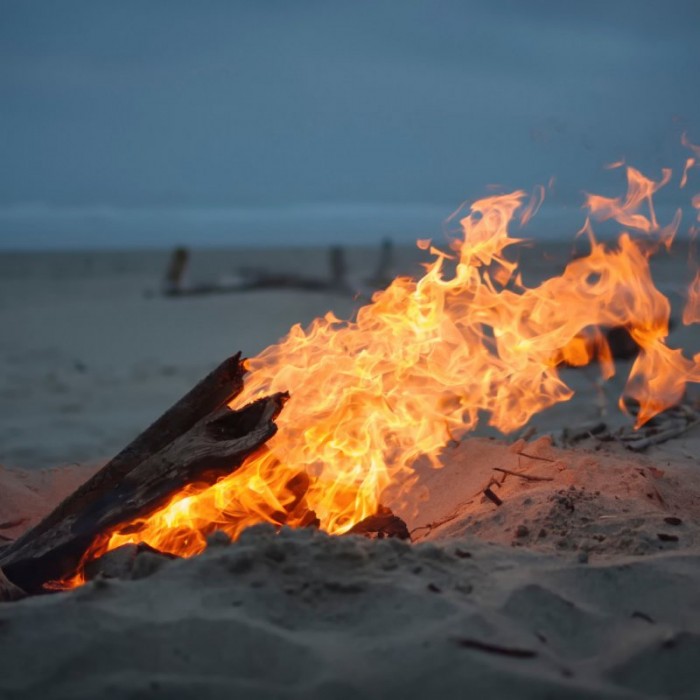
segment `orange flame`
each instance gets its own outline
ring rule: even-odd
[[[690,325],[694,323],[700,323],[700,270],[698,270],[688,290],[687,302],[683,312],[682,320],[685,325]]]
[[[570,262],[562,274],[531,288],[524,287],[505,251],[518,242],[508,231],[518,211],[525,221],[539,205],[544,190],[540,188],[523,212],[526,195],[521,191],[488,197],[473,203],[460,222],[461,236],[450,243],[454,255],[431,248],[434,259],[420,280],[399,277],[347,322],[329,313],[305,329],[295,324],[285,339],[247,362],[249,373],[243,393],[231,403],[234,408],[275,391],[289,391],[291,397],[277,421],[279,429],[263,451],[249,458],[239,470],[210,487],[192,485],[159,511],[95,544],[90,557],[129,542],[145,541],[155,548],[187,556],[203,550],[207,533],[222,529],[235,538],[248,525],[263,521],[303,526],[315,517],[327,533],[343,533],[377,509],[385,487],[411,488],[414,461],[425,455],[438,467],[438,455],[448,441],[474,428],[484,411],[492,425],[505,432],[521,427],[534,414],[573,395],[558,373],[559,363],[586,364],[595,356],[602,360],[605,377],[613,373],[612,357],[599,327],[625,326],[641,348],[630,375],[626,394],[640,402],[638,426],[679,400],[688,381],[700,382],[700,357],[691,360],[666,345],[670,303],[654,286],[649,267],[649,247],[623,232],[614,247],[596,241],[589,226],[590,254]],[[671,178],[668,169],[658,183],[627,167],[628,193],[621,199],[588,194],[586,203],[593,219],[616,219],[620,224],[667,240],[671,229],[658,226],[651,196]]]
[[[687,184],[689,171],[700,161],[700,147],[690,142],[687,136],[687,134],[683,133],[681,139],[682,145],[691,150],[694,156],[686,158],[686,162],[681,175],[680,188],[683,188]]]
[[[595,219],[599,221],[614,220],[621,225],[649,234],[655,233],[662,244],[669,248],[677,231],[681,217],[681,210],[677,210],[676,215],[671,223],[664,228],[660,228],[656,216],[653,203],[653,195],[670,181],[673,172],[667,168],[662,169],[662,179],[657,182],[646,177],[633,167],[627,167],[628,190],[625,198],[611,198],[588,194],[586,198],[586,205]],[[645,204],[647,208],[647,215],[642,211]]]
[[[694,168],[695,162],[695,158],[689,157],[686,161],[682,174],[680,184],[680,188],[684,188],[687,183],[688,177],[688,173],[693,166]]]

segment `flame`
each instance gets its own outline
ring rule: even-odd
[[[700,146],[694,144],[689,141],[687,134],[683,133],[681,139],[681,144],[693,152],[693,156],[687,158],[681,175],[680,188],[683,188],[687,184],[689,171],[700,161]]]
[[[694,323],[700,323],[700,270],[698,270],[688,289],[687,302],[683,312],[682,320],[685,325],[690,325]]]
[[[648,234],[655,234],[660,243],[669,248],[677,231],[681,218],[681,210],[678,209],[672,222],[664,228],[659,227],[653,203],[653,195],[670,181],[673,172],[667,168],[662,169],[662,177],[658,182],[646,177],[633,167],[627,167],[628,190],[624,198],[612,198],[589,194],[586,197],[586,205],[594,219],[600,221],[613,220],[623,226]],[[642,212],[646,203],[647,213]]]
[[[694,323],[700,323],[700,268],[696,270],[695,276],[689,287],[687,297],[687,302],[683,312],[682,320],[685,325],[690,325]],[[685,186],[687,179],[688,170],[698,161],[700,161],[700,146],[691,143],[685,134],[682,134],[682,141],[683,145],[692,150],[695,157],[687,159],[681,183],[681,187]],[[700,223],[700,194],[696,194],[691,198],[691,203],[697,213],[696,218]],[[698,228],[691,228],[691,236],[693,240],[698,232]]]
[[[684,188],[687,183],[688,178],[688,174],[690,170],[695,164],[695,157],[689,157],[686,161],[682,174],[680,184],[680,188]]]
[[[625,395],[639,401],[638,426],[679,400],[687,382],[700,382],[700,356],[690,360],[665,344],[671,305],[654,286],[649,266],[650,247],[625,231],[612,246],[597,241],[587,223],[590,253],[569,263],[562,274],[526,288],[506,252],[520,242],[509,233],[514,221],[528,219],[539,206],[545,190],[539,187],[528,205],[523,190],[477,200],[459,221],[461,234],[450,242],[449,253],[432,247],[430,241],[418,242],[434,256],[420,280],[399,277],[347,322],[329,313],[305,329],[295,324],[284,339],[248,361],[245,389],[231,404],[234,409],[271,392],[289,391],[291,396],[277,421],[279,432],[237,471],[212,486],[191,485],[153,515],[122,528],[94,546],[89,557],[130,542],[143,541],[160,550],[187,556],[203,550],[208,532],[221,529],[234,538],[247,526],[262,521],[302,526],[313,521],[329,533],[341,534],[378,509],[382,492],[390,485],[408,490],[413,482],[413,464],[423,455],[437,467],[439,453],[448,442],[474,428],[483,414],[498,429],[509,432],[524,425],[534,414],[573,395],[558,373],[560,363],[583,365],[598,357],[607,378],[614,372],[611,354],[600,328],[625,326],[641,348],[630,373]],[[656,182],[627,167],[628,193],[619,199],[587,194],[586,205],[593,220],[610,220],[668,243],[680,220],[659,226],[651,197],[671,179],[670,169]]]

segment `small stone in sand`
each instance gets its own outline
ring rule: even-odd
[[[515,533],[516,537],[520,538],[528,536],[530,531],[528,527],[522,524],[517,526]]]
[[[678,536],[670,534],[664,533],[657,533],[657,536],[660,541],[665,542],[678,542],[679,540]]]

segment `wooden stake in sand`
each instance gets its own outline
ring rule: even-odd
[[[9,581],[29,593],[40,593],[47,582],[67,577],[75,571],[88,548],[98,536],[121,524],[149,514],[165,503],[171,495],[193,482],[210,484],[239,467],[246,457],[263,445],[277,431],[274,422],[288,395],[278,394],[260,399],[235,412],[225,405],[242,390],[245,370],[239,354],[225,361],[104,467],[36,526],[0,553],[0,569]]]

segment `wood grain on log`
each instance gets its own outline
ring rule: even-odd
[[[26,533],[21,539],[37,537],[38,531],[51,528],[68,515],[87,508],[104,493],[116,487],[124,477],[146,458],[157,453],[178,437],[190,430],[197,422],[223,406],[240,393],[243,387],[244,366],[239,352],[223,362],[177,402],[86,482],[60,504],[32,530]]]
[[[0,570],[0,602],[6,602],[19,600],[27,596],[26,592],[18,587],[6,578],[1,569]]]

